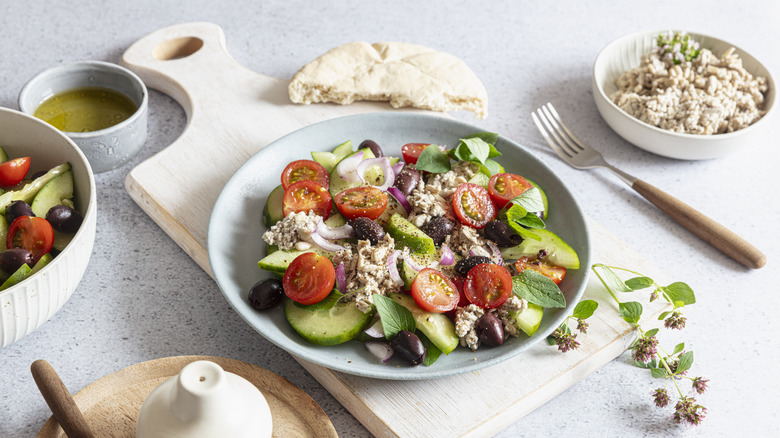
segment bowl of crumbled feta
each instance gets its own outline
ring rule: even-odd
[[[667,157],[686,160],[698,160],[722,157],[762,141],[771,118],[776,94],[774,81],[768,69],[750,54],[728,42],[707,35],[674,31],[648,31],[625,36],[607,45],[598,56],[593,67],[593,93],[598,110],[611,128],[629,142],[645,150]]]

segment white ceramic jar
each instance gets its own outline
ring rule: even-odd
[[[238,375],[225,371],[216,363],[209,361],[196,361],[184,366],[179,374],[165,381],[149,395],[142,406],[137,421],[136,438],[174,438],[219,437],[243,438],[256,437],[272,437],[272,420],[270,408],[262,393],[251,383]]]

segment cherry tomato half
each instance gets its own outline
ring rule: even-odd
[[[290,163],[286,166],[281,175],[281,181],[282,185],[285,190],[294,183],[299,181],[310,180],[315,182],[326,189],[329,187],[329,174],[325,168],[317,162],[310,160],[298,160]]]
[[[432,268],[424,268],[416,276],[411,288],[411,294],[414,300],[419,307],[426,311],[434,313],[443,313],[455,309],[459,302],[460,298],[460,294],[455,284],[439,271]]]
[[[331,261],[327,258],[312,252],[308,252],[300,255],[291,262],[284,274],[282,284],[285,294],[291,299],[301,304],[308,305],[318,303],[328,296],[332,290],[335,283],[335,270]]]
[[[471,183],[464,183],[459,185],[453,195],[451,203],[455,214],[461,223],[474,228],[481,229],[489,222],[495,218],[497,213],[496,208],[492,201],[488,190],[481,186]]]
[[[50,251],[53,245],[54,237],[54,231],[48,221],[43,218],[27,216],[20,216],[13,221],[9,227],[6,239],[6,249],[19,248],[23,248],[31,252],[35,263],[44,255]]]
[[[460,297],[459,301],[455,309],[444,313],[450,318],[454,320],[456,313],[458,307],[465,307],[472,303],[470,303],[463,290],[463,286],[465,281],[465,277],[457,276],[458,275],[450,277],[451,282],[455,285],[459,293]]]
[[[497,208],[501,209],[515,197],[532,188],[532,184],[524,178],[518,175],[507,173],[500,173],[492,176],[489,181],[488,190],[491,197]]]
[[[379,217],[386,209],[388,202],[388,195],[375,187],[369,186],[360,186],[344,190],[335,196],[335,203],[337,208],[346,219],[350,220],[359,217],[366,217],[373,220]]]
[[[330,193],[324,188],[315,182],[308,180],[304,180],[291,184],[285,191],[282,199],[283,203],[283,216],[286,217],[291,213],[298,212],[308,212],[311,210],[325,219],[329,216],[331,209],[331,203],[332,199]]]
[[[28,172],[30,167],[31,159],[30,157],[22,157],[13,159],[0,163],[0,187],[10,187],[20,183],[24,179]]]
[[[426,143],[408,143],[403,146],[401,150],[404,161],[408,164],[416,164],[417,161],[421,153],[429,146],[432,144]],[[443,151],[445,150],[443,146],[437,146]]]
[[[513,287],[511,274],[505,267],[490,263],[484,263],[476,266],[469,271],[464,284],[464,293],[470,302],[480,307],[488,309],[497,307],[501,305],[511,296]]]
[[[535,271],[549,278],[558,285],[562,281],[566,273],[566,269],[560,266],[554,264],[546,260],[539,259],[538,257],[531,258],[531,257],[526,256],[519,259],[515,262],[515,267],[519,273],[523,271],[523,270],[530,269]]]

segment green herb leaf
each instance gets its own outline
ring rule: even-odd
[[[518,234],[525,239],[527,238],[532,240],[541,241],[542,239],[538,234],[534,233],[529,229],[525,228],[519,224],[515,221],[509,221],[507,222],[514,231]]]
[[[630,324],[637,324],[641,317],[643,309],[641,304],[638,302],[626,302],[619,304],[619,314],[624,320]]]
[[[465,137],[465,139],[469,139],[478,138],[482,140],[489,145],[494,146],[498,139],[498,134],[490,132],[479,132],[481,133],[476,133]],[[489,157],[490,158],[502,155],[496,150],[494,154],[498,154],[494,156],[492,151]]]
[[[330,294],[326,298],[319,302],[311,305],[304,305],[296,303],[299,307],[310,309],[317,311],[325,311],[331,309],[339,300],[344,295],[334,288]]]
[[[675,355],[679,353],[684,349],[685,345],[684,343],[680,343],[676,345],[672,353],[672,355]]]
[[[668,315],[672,313],[672,311],[665,311],[667,312],[663,312],[659,315],[658,320],[664,320]]]
[[[547,277],[533,270],[525,270],[516,275],[512,278],[513,284],[513,293],[519,297],[524,299],[534,304],[547,308],[562,308],[566,306],[565,298],[559,287],[551,280]]]
[[[484,167],[487,171],[488,176],[492,176],[499,173],[503,173],[503,167],[496,161],[491,159],[487,159],[484,164]]]
[[[444,173],[451,170],[450,158],[447,153],[440,150],[438,146],[434,145],[428,145],[423,151],[418,158],[418,160],[415,166],[417,170],[426,171],[432,173]]]
[[[645,333],[646,336],[651,337],[656,335],[659,331],[658,327],[653,329],[649,330]]]
[[[526,212],[537,212],[544,211],[544,203],[541,192],[538,188],[532,186],[532,188],[524,192],[511,200],[513,207],[520,206],[524,208]]]
[[[442,352],[436,345],[431,342],[429,338],[422,333],[417,330],[416,334],[424,345],[426,351],[425,356],[423,361],[423,365],[430,366],[436,362],[442,353]]]
[[[416,327],[414,318],[411,312],[405,307],[390,298],[377,294],[373,294],[373,301],[383,325],[385,336],[388,340],[394,338],[399,331],[404,330],[414,332]]]
[[[598,303],[594,300],[582,300],[576,305],[572,315],[572,317],[579,319],[586,319],[592,316],[598,307]]]
[[[630,292],[633,290],[627,286],[613,270],[609,267],[605,265],[601,264],[596,264],[592,267],[597,273],[601,272],[600,277],[606,284],[609,288],[617,291],[624,292]]]
[[[468,161],[476,161],[485,165],[485,161],[489,158],[491,151],[491,145],[486,142],[483,139],[476,137],[461,139],[458,147],[457,147],[459,155],[464,158],[469,157]],[[464,147],[468,149],[468,153],[462,150]]]
[[[657,368],[652,368],[651,371],[651,376],[654,378],[665,378],[669,376],[668,372],[665,368],[659,367]]]
[[[693,351],[689,351],[682,354],[678,361],[676,370],[675,374],[679,374],[684,371],[686,371],[691,368],[694,360]]]
[[[638,290],[646,288],[651,286],[654,284],[653,280],[648,277],[635,277],[625,281],[626,286],[627,286],[633,290]]]
[[[670,302],[674,304],[675,308],[696,303],[694,292],[686,283],[680,282],[676,282],[662,288],[665,294],[669,298]]]

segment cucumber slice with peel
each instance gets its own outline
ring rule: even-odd
[[[38,193],[46,184],[57,176],[70,170],[71,166],[70,163],[63,163],[51,169],[45,174],[26,184],[22,189],[18,190],[8,191],[0,195],[0,214],[5,214],[5,210],[12,201],[21,200],[29,204],[31,203]]]
[[[264,225],[269,228],[279,221],[283,219],[283,200],[284,190],[281,184],[272,190],[267,199],[263,214]]]
[[[74,203],[72,201],[74,188],[72,171],[68,171],[58,175],[45,184],[35,196],[31,205],[31,209],[36,216],[45,218],[49,209],[57,205],[66,205],[72,208]]]
[[[330,308],[324,309],[316,305],[308,306],[302,305],[285,297],[284,311],[286,319],[292,328],[302,337],[312,343],[319,345],[337,345],[351,340],[358,336],[373,319],[373,312],[364,313],[358,309],[353,302],[338,302]]]
[[[537,304],[531,303],[527,303],[527,308],[519,312],[511,311],[510,314],[515,320],[518,326],[526,335],[531,336],[537,331],[541,323],[543,315],[543,308]]]
[[[453,322],[445,315],[441,313],[433,313],[425,311],[416,304],[411,296],[403,294],[391,293],[388,296],[408,309],[412,314],[415,320],[416,329],[423,333],[437,347],[445,354],[452,352],[459,344],[459,339],[455,332],[455,327]]]
[[[579,259],[577,253],[563,240],[555,234],[548,230],[544,229],[533,229],[531,231],[540,236],[542,240],[538,241],[530,238],[526,238],[517,246],[501,249],[502,257],[508,260],[515,260],[525,256],[534,257],[542,250],[547,251],[547,259],[552,263],[567,269],[579,269],[580,265]]]
[[[291,262],[297,257],[308,252],[313,252],[331,259],[334,255],[334,253],[317,248],[313,248],[306,250],[283,250],[269,251],[269,254],[258,262],[259,268],[269,271],[283,274]]]

